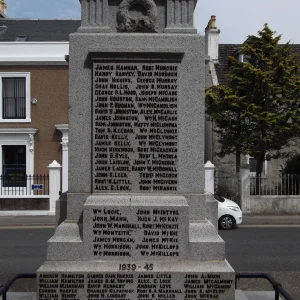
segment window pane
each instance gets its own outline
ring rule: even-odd
[[[2,168],[3,184],[1,184],[5,187],[26,187],[26,145],[21,145],[17,146],[3,145],[2,148],[2,158],[3,164]]]
[[[2,78],[3,102],[3,119],[26,119],[26,78],[23,78]]]
[[[256,172],[257,160],[258,159],[253,158],[249,158],[250,172]]]

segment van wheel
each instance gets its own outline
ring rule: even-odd
[[[235,220],[232,216],[228,215],[223,215],[225,216],[220,217],[219,222],[218,222],[221,229],[228,230],[229,230],[235,227]]]

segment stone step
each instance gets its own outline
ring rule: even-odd
[[[245,294],[242,290],[235,290],[235,300],[248,300],[248,299]]]
[[[245,291],[244,293],[247,298],[245,299],[252,300],[274,300],[275,298],[275,291]],[[280,297],[279,296],[279,300],[281,300],[284,298]],[[238,300],[237,298],[236,300]]]
[[[189,259],[194,260],[224,260],[225,254],[225,243],[223,239],[219,236],[217,231],[211,222],[207,220],[208,221],[194,223],[190,223],[189,232]]]
[[[77,260],[81,259],[83,250],[82,229],[82,223],[64,221],[57,227],[54,235],[48,240],[47,245],[47,260]]]

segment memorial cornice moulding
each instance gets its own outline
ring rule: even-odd
[[[110,61],[119,60],[126,61],[141,62],[146,61],[157,62],[161,62],[165,61],[170,62],[181,62],[183,58],[184,54],[183,50],[179,48],[169,49],[159,49],[160,51],[156,48],[157,49],[130,49],[115,49],[114,53],[113,51],[102,51],[101,52],[97,49],[89,49],[89,54],[92,61]]]
[[[80,0],[81,6],[81,25],[78,29],[78,33],[113,33],[118,32],[122,34],[125,33],[133,34],[140,33],[170,33],[193,34],[197,33],[193,19],[194,10],[197,2],[196,0],[185,0],[187,1],[175,0],[158,1],[150,0],[125,0],[121,1],[105,0]]]

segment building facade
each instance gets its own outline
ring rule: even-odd
[[[32,184],[37,183],[35,179],[28,182],[28,176],[48,174],[49,170],[48,166],[55,160],[62,166],[62,173],[61,192],[67,191],[68,185],[68,64],[65,58],[69,50],[69,34],[76,31],[81,21],[67,20],[25,20],[11,19],[3,17],[0,23],[0,162],[1,185],[0,190],[0,211],[23,210],[46,210],[49,205],[49,199],[45,198],[37,204],[36,197],[37,193],[31,190],[35,188]],[[6,16],[2,0],[0,7],[3,16]],[[25,176],[27,176],[27,183],[25,183]]]
[[[206,27],[206,42],[207,58],[207,86],[210,86],[222,84],[226,85],[228,81],[226,75],[229,71],[228,56],[235,56],[241,63],[244,59],[243,55],[239,50],[239,44],[219,44],[219,37],[220,31],[216,26],[214,22],[214,27]],[[214,154],[218,149],[218,139],[216,135],[213,131],[213,124],[207,120],[206,125],[206,160],[213,162],[219,171],[230,174],[235,174],[235,155],[229,155],[223,158],[220,158]],[[263,175],[274,175],[276,176],[281,173],[279,172],[285,164],[287,158],[281,158],[277,159],[273,159],[269,161],[265,161],[263,171]],[[241,162],[244,166],[248,164],[250,168],[250,172],[255,173],[256,160],[248,155],[241,155]],[[299,152],[299,146],[296,141],[293,146],[288,149],[283,149],[283,152],[295,153]],[[292,46],[295,52],[300,53],[300,45],[293,44]],[[215,17],[213,16],[214,21],[215,23]]]

